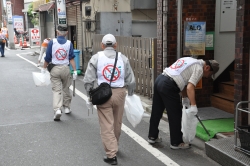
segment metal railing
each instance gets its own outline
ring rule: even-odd
[[[241,104],[249,104],[250,102],[250,101],[242,101],[238,103],[236,107],[235,116],[235,120],[234,137],[234,149],[237,150],[238,150],[246,154],[250,155],[250,150],[248,150],[242,147],[244,147],[244,146],[249,148],[250,148],[250,139],[248,139],[246,138],[250,138],[250,126],[246,126],[248,131],[244,131],[244,128],[243,131],[244,135],[239,135],[241,144],[241,145],[242,146],[238,145],[238,140],[237,142],[239,131],[238,117],[240,112],[244,112],[248,114],[250,114],[249,108],[239,108],[243,105]],[[244,145],[243,144],[243,140],[244,142]],[[245,142],[246,140],[248,141],[246,142]]]
[[[118,51],[125,55],[129,60],[135,76],[136,82],[136,87],[135,92],[141,95],[146,96],[149,98],[152,98],[153,89],[154,77],[154,68],[155,64],[154,59],[154,55],[156,55],[156,49],[153,47],[156,46],[156,38],[148,38],[134,37],[116,36],[116,39],[118,44],[117,51]],[[101,42],[104,35],[95,34],[93,37],[92,41],[93,45],[93,52],[95,55],[98,51],[102,51],[100,45]]]

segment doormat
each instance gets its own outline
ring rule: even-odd
[[[212,138],[218,133],[227,132],[233,132],[234,130],[234,120],[233,118],[230,118],[226,119],[220,119],[206,120],[202,120],[203,125],[204,125],[208,132],[209,132],[210,136],[208,135],[200,123],[198,123],[196,130],[196,137],[197,137],[205,141],[209,141]]]
[[[234,115],[230,113],[224,111],[214,107],[200,107],[202,108],[198,108],[198,114],[197,114],[201,120],[219,119],[228,118],[234,118]]]

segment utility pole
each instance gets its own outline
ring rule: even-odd
[[[12,17],[12,10],[11,1],[9,0],[6,1],[6,5],[7,21],[7,26],[9,37],[9,45],[8,45],[10,49],[15,49],[14,36],[13,24]]]
[[[58,21],[58,25],[62,25],[67,26],[66,11],[66,5],[65,0],[56,0],[57,4],[56,3],[57,9],[57,15]]]
[[[0,19],[1,17],[1,27],[3,27],[4,23],[4,11],[3,0],[0,0],[0,5],[2,13],[0,13],[1,15]]]

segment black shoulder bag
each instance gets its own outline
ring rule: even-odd
[[[118,54],[118,52],[116,52],[116,56],[114,65],[110,81],[109,85],[107,82],[105,82],[101,83],[97,88],[93,89],[91,88],[89,92],[90,98],[91,101],[93,105],[99,105],[103,104],[109,100],[112,95],[111,84],[111,83],[113,79],[114,74],[116,66]]]
[[[50,73],[52,69],[54,66],[57,66],[55,65],[50,62],[47,67],[47,69]]]

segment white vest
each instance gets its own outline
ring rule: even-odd
[[[198,63],[199,63],[200,65],[199,60],[189,57],[186,57],[178,59],[175,63],[170,66],[170,67],[164,69],[171,75],[180,75],[180,73],[188,67],[193,64]]]
[[[69,63],[69,54],[70,46],[70,42],[68,39],[67,42],[64,44],[59,44],[57,40],[58,39],[53,39],[52,52],[52,62],[53,64],[68,65]]]
[[[97,69],[98,85],[99,85],[103,82],[105,82],[110,83],[110,81],[114,65],[115,61],[115,59],[111,59],[105,56],[104,52],[103,51],[99,51],[101,52],[98,52],[98,58]],[[124,72],[125,72],[124,68],[124,64],[120,54],[122,54],[119,52],[115,71],[114,74],[111,84],[111,87],[123,87],[124,85]]]
[[[8,31],[8,29],[3,27],[1,30],[2,30],[2,34],[6,37],[7,37]]]

